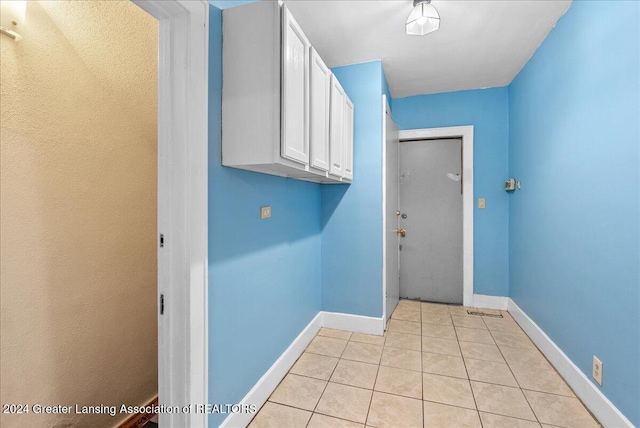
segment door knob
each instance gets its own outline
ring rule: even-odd
[[[406,229],[403,228],[401,229],[394,230],[395,232],[403,237],[405,237],[407,232]]]

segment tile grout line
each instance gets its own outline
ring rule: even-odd
[[[309,420],[308,424],[315,413],[330,417],[334,416],[325,415],[322,413],[316,412],[318,406],[328,386],[335,371],[340,363],[340,360],[342,360],[342,356],[346,350],[348,343],[352,341],[350,340],[353,335],[353,331],[347,341],[347,343],[338,358],[338,361],[333,369],[321,394],[315,406],[310,419]],[[333,383],[344,385],[336,382]],[[353,343],[358,343],[357,341]],[[342,419],[348,421],[347,419]],[[343,418],[338,418],[341,419]],[[366,417],[365,420],[366,422]]]
[[[422,397],[422,401],[420,403],[420,415],[422,419],[422,428],[425,428],[425,424],[424,419],[425,416],[424,411],[424,368],[422,360],[422,349],[424,338],[423,334],[422,313],[422,304],[420,304],[420,373],[420,382],[421,380],[420,396]]]
[[[522,387],[516,376],[504,355],[501,348],[497,345],[497,341],[496,343],[497,347],[509,370],[511,374],[516,382],[521,393],[524,397],[526,402],[533,414],[539,424],[542,424],[537,414],[534,410]],[[492,331],[489,329],[490,334],[495,342],[495,338]]]
[[[520,417],[512,416],[508,416],[493,412],[487,411],[483,411],[483,413],[485,413],[502,417],[506,418],[515,419],[519,421],[526,421],[526,422],[542,424],[542,423],[536,420],[537,421],[528,420],[530,419],[525,419]],[[544,425],[548,425],[559,428],[569,428],[555,425],[546,424]]]
[[[462,349],[460,345],[460,341],[458,335],[458,333],[454,324],[454,331],[458,345],[459,346],[463,362],[467,376],[467,379],[473,400],[474,400],[475,410],[481,427],[484,427],[484,424],[480,415],[477,401],[471,383],[471,381]]]
[[[524,391],[529,391],[544,394],[553,395],[558,397],[571,398],[575,398],[581,405],[591,416],[596,423],[600,426],[602,426],[598,420],[588,408],[584,404],[581,399],[577,396],[573,390],[566,382],[556,369],[538,347],[532,342],[534,348],[547,362],[552,369],[536,368],[537,370],[552,371],[561,379],[574,395],[573,396],[569,396],[543,391],[537,391],[535,390],[522,388],[520,384],[512,370],[511,365],[507,361],[507,364],[526,400],[533,412],[538,422],[542,424],[539,420],[537,413],[533,409]],[[502,345],[506,347],[517,349],[531,349],[529,348],[523,348],[511,345]],[[517,323],[516,324],[519,330],[523,333],[531,340]],[[502,354],[502,350],[499,345],[498,348]],[[557,426],[561,428],[565,428],[567,427]]]
[[[316,413],[316,410],[324,394],[337,367],[341,359],[339,355],[337,362],[327,380],[325,386],[322,391],[319,398],[315,405],[313,411],[312,409],[312,414],[308,421],[306,426],[308,426],[314,413]],[[345,346],[342,351],[340,355],[342,355],[346,349],[347,344],[348,346],[349,340],[347,340]],[[303,352],[303,354],[308,351],[307,350],[308,346]],[[318,337],[320,332],[315,336]],[[350,339],[353,333],[349,336]],[[290,372],[290,370],[287,374],[287,376]],[[315,354],[318,355],[322,355],[320,354]]]
[[[420,376],[421,382],[421,397],[422,399],[420,404],[421,410],[421,417],[422,427],[425,428],[425,422],[424,399],[424,382],[423,359],[423,355],[422,351],[423,345],[423,341],[424,335],[423,337],[422,308],[422,303],[420,306],[420,327],[421,331],[420,346],[421,349],[420,354],[420,360],[421,372]]]
[[[373,386],[371,392],[371,396],[367,410],[367,414],[366,412],[364,427],[365,425],[366,427],[369,420],[369,417],[375,391],[375,388],[377,381],[380,369],[380,364],[378,364],[376,372],[376,377],[375,377]],[[380,363],[382,359],[382,353],[381,354],[380,359]],[[383,346],[383,351],[381,351],[384,352],[384,344]]]
[[[296,360],[288,371],[282,379],[274,389],[265,402],[256,413],[249,422],[248,427],[252,423],[262,410],[266,404],[270,402],[270,403],[277,404],[301,410],[310,411],[306,409],[301,409],[293,406],[289,406],[285,404],[275,402],[270,400],[272,396],[278,388],[284,381],[285,378],[290,374],[298,376],[302,376],[290,373],[291,370],[304,354],[308,348],[305,349]],[[318,380],[318,379],[310,377],[304,376],[308,378]],[[306,346],[308,347],[311,342]],[[319,355],[318,353],[313,355]],[[316,337],[319,335],[317,333]],[[308,424],[311,418],[307,423]]]
[[[306,426],[307,428],[313,416],[322,397],[329,383],[332,376],[340,361],[340,359],[338,356],[338,361],[334,367],[330,375],[329,374],[329,379],[327,380],[322,392],[321,393],[312,411],[311,416],[307,422]],[[290,368],[289,370],[285,376],[285,379],[290,373]],[[305,348],[305,349],[301,355],[302,355],[306,352],[307,348]],[[344,353],[344,349],[346,349],[346,344],[345,347],[342,352],[341,355]],[[319,331],[317,335],[316,333],[316,337],[318,337],[320,332]],[[349,341],[350,340],[347,340],[347,345]],[[348,337],[350,338],[352,334]]]

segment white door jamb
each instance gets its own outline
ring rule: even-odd
[[[158,233],[163,235],[164,243],[158,250],[158,298],[164,297],[164,313],[158,316],[158,393],[160,405],[181,407],[180,413],[159,413],[159,425],[165,427],[207,427],[206,413],[182,412],[183,406],[207,403],[208,367],[207,295],[208,279],[208,67],[209,5],[203,0],[131,0],[159,21],[158,166]]]
[[[387,192],[386,187],[386,176],[387,172],[386,157],[386,114],[390,110],[386,94],[382,94],[382,99],[382,239],[382,309],[383,307],[382,316],[386,330],[387,310],[387,262],[386,241],[387,237],[386,224]]]

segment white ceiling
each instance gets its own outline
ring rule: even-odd
[[[439,31],[423,36],[410,36],[405,34],[404,23],[413,6],[412,0],[284,0],[311,42],[329,67],[381,59],[393,98],[480,88],[506,86],[512,81],[570,5],[571,0],[433,0],[432,5],[440,12],[441,24]]]

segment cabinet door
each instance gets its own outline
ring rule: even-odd
[[[344,127],[345,93],[335,75],[331,75],[331,101],[330,124],[330,173],[337,176],[342,177],[344,173],[343,159],[344,155]]]
[[[353,178],[353,146],[354,124],[354,105],[345,93],[344,130],[344,141],[343,139],[344,151],[343,165],[344,171],[343,177],[350,180]]]
[[[282,157],[296,161],[306,165],[309,164],[308,116],[308,84],[309,52],[310,44],[306,37],[287,8],[283,5],[282,36],[282,94],[281,153]]]
[[[313,47],[311,48],[310,77],[310,128],[309,138],[311,158],[311,166],[324,171],[329,171],[330,167],[329,150],[329,126],[331,79],[331,73]]]

